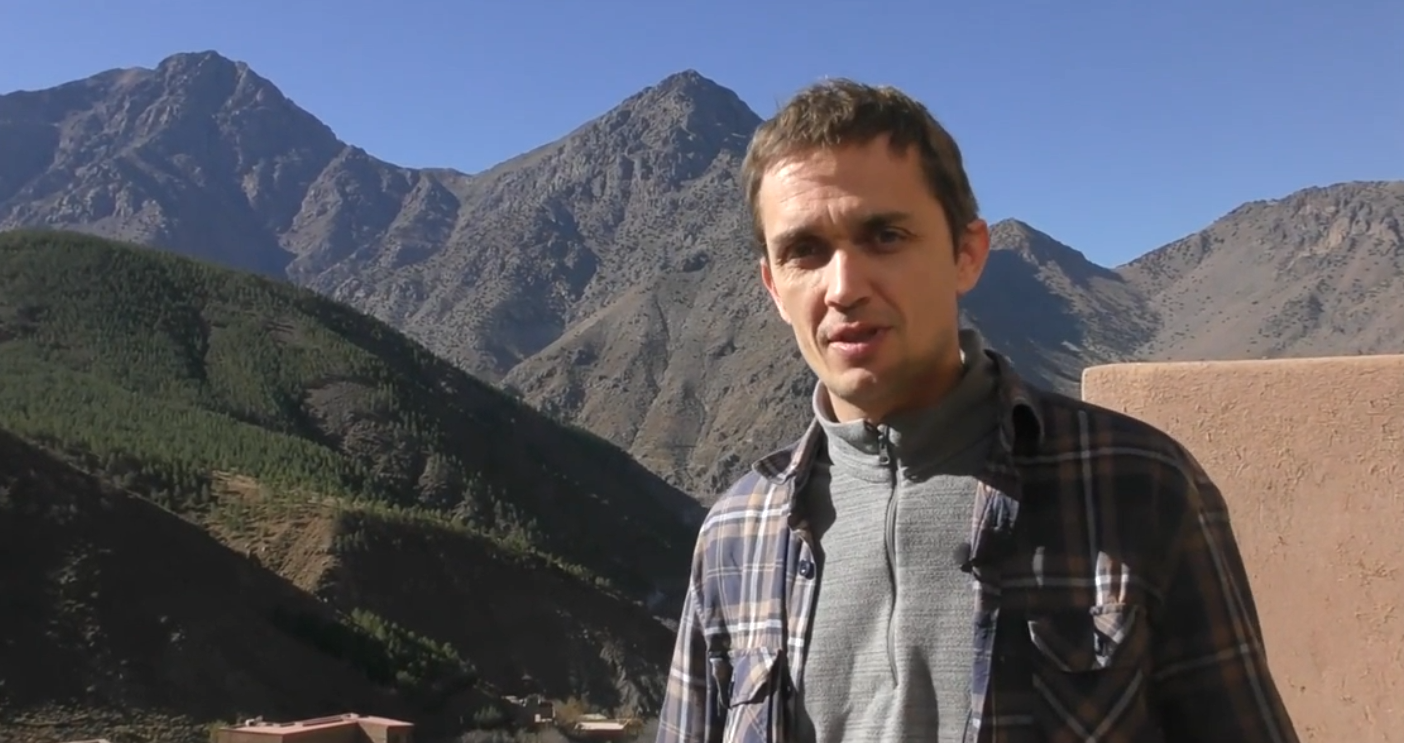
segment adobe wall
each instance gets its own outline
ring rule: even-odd
[[[1084,400],[1132,414],[1174,435],[1193,452],[1225,494],[1259,607],[1272,670],[1303,741],[1380,743],[1404,740],[1404,490],[1404,355],[1291,360],[1117,365],[1088,368],[1083,375]]]

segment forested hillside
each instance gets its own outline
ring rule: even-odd
[[[0,425],[24,452],[5,471],[27,496],[2,515],[8,529],[20,530],[21,517],[53,524],[52,498],[74,498],[77,511],[101,510],[93,496],[55,491],[21,462],[36,458],[92,476],[90,490],[133,496],[174,513],[224,551],[276,575],[296,595],[319,598],[328,607],[321,615],[295,600],[250,599],[271,626],[320,655],[355,668],[371,685],[420,713],[454,717],[453,695],[502,688],[529,676],[549,694],[586,695],[602,706],[657,704],[670,633],[645,607],[668,608],[685,570],[699,507],[600,439],[553,422],[444,362],[387,326],[305,290],[165,253],[67,232],[23,231],[0,235]],[[185,546],[143,540],[146,516],[125,522],[125,535],[94,538],[119,544],[103,571],[159,549],[173,565],[192,559]],[[15,579],[48,586],[64,572],[33,574],[26,562]],[[42,655],[0,671],[16,683]],[[62,637],[34,638],[76,652]],[[100,631],[122,634],[105,620]]]

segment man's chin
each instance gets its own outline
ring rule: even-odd
[[[853,404],[858,404],[877,395],[882,385],[882,376],[873,370],[865,368],[849,368],[838,370],[831,370],[821,379],[829,393]]]

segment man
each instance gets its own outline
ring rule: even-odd
[[[926,741],[1156,743],[1296,743],[1297,738],[1268,670],[1254,603],[1221,494],[1188,452],[1165,434],[1128,417],[1026,385],[976,333],[959,329],[957,299],[977,285],[990,243],[955,142],[920,104],[894,89],[834,80],[802,91],[756,132],[742,174],[760,248],[760,276],[818,381],[813,397],[815,421],[796,443],[761,460],[715,504],[699,534],[657,741]]]

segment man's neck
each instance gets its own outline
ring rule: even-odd
[[[967,367],[964,351],[957,347],[957,353],[951,361],[937,366],[930,374],[911,383],[901,395],[879,402],[867,404],[853,404],[839,398],[825,387],[824,393],[827,398],[829,412],[837,422],[843,423],[861,420],[876,425],[904,412],[939,405],[959,383]]]
[[[821,384],[816,385],[812,401],[815,413],[829,438],[829,455],[832,460],[846,459],[851,463],[865,463],[878,452],[876,447],[891,446],[904,466],[920,467],[933,461],[942,461],[986,434],[997,415],[995,411],[998,373],[994,362],[985,351],[982,341],[972,330],[962,334],[963,363],[954,383],[942,390],[942,394],[927,396],[889,412],[879,419],[853,417],[843,421],[834,414],[827,389]]]

